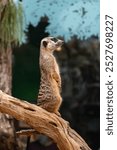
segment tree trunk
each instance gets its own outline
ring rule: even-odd
[[[0,113],[0,150],[16,150],[17,148],[16,142],[15,131],[13,119],[11,116],[4,114]],[[6,48],[8,49],[0,49],[0,89],[6,93],[11,95],[12,78],[12,52],[11,48]]]

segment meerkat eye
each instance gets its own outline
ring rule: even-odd
[[[46,41],[43,41],[43,45],[46,49],[47,43]]]
[[[56,43],[58,40],[59,39],[53,38],[50,39]]]

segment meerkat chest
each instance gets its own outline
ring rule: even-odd
[[[45,60],[46,60],[49,67],[51,71],[55,70],[59,75],[59,67],[57,62],[56,59],[53,54],[50,54],[45,56]]]
[[[48,79],[48,77],[50,81],[51,77],[55,72],[59,75],[59,67],[57,62],[56,59],[53,54],[50,54],[46,53],[45,55],[41,55],[40,64],[42,72],[43,73],[41,74],[46,76],[46,82]]]
[[[59,75],[60,70],[59,72],[59,67],[57,62],[55,58],[54,59],[54,64],[55,70]]]

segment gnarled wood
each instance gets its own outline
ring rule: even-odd
[[[50,113],[43,109],[33,104],[31,104],[25,101],[22,101],[18,99],[8,95],[1,91],[0,92],[0,112],[8,114],[19,120],[26,122],[29,126],[37,131],[37,132],[42,133],[53,139],[54,142],[57,143],[58,148],[61,150],[91,150],[86,143],[74,130],[70,128],[69,123],[60,117],[52,113]]]
[[[15,131],[14,122],[12,117],[8,115],[0,113],[0,149],[3,150],[19,150],[20,148],[19,149],[18,145],[17,141],[18,142],[16,138]],[[12,58],[11,60],[12,56],[12,49],[10,47],[5,49],[3,48],[1,48],[1,42],[0,44],[0,89],[6,93],[11,95],[12,83]]]

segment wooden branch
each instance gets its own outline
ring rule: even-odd
[[[39,134],[40,133],[44,134],[53,139],[54,142],[57,143],[58,148],[61,150],[91,150],[86,143],[74,130],[70,128],[69,123],[60,117],[54,114],[55,113],[50,113],[43,109],[38,106],[29,103],[25,101],[22,101],[18,99],[8,95],[1,91],[0,92],[0,112],[8,114],[12,116],[18,120],[24,121],[26,123],[32,128],[36,130]]]
[[[16,132],[17,135],[21,135],[30,136],[34,134],[39,134],[39,132],[38,132],[34,129],[27,129],[25,130],[21,130]]]

